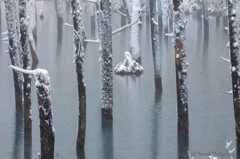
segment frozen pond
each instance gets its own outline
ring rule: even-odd
[[[71,27],[63,26],[62,34],[57,32],[57,24],[54,1],[49,2],[37,1],[37,10],[43,9],[44,19],[37,21],[37,50],[40,61],[38,67],[48,70],[51,78],[53,117],[55,132],[55,150],[58,154],[54,158],[65,159],[74,159],[78,158],[95,159],[173,159],[180,158],[177,146],[185,143],[178,143],[177,134],[176,95],[175,68],[173,44],[170,38],[164,37],[160,22],[160,36],[163,90],[162,94],[155,94],[154,83],[154,77],[150,38],[150,23],[148,14],[144,14],[140,31],[142,64],[145,72],[140,76],[122,76],[114,75],[114,88],[113,127],[102,127],[101,120],[100,91],[100,69],[98,44],[87,44],[85,60],[87,91],[87,122],[85,156],[81,154],[77,156],[75,149],[76,141],[78,104],[77,91],[77,83],[75,69],[73,62],[73,31]],[[231,82],[229,64],[219,58],[221,56],[229,58],[227,46],[228,35],[225,29],[226,19],[213,17],[209,22],[209,32],[204,29],[201,17],[189,14],[187,26],[188,77],[189,103],[189,153],[196,153],[195,159],[209,159],[208,155],[215,152],[219,158],[229,159],[229,156],[220,155],[220,153],[227,154],[226,141],[233,141],[229,149],[235,148],[235,128],[232,96],[221,92],[231,90]],[[15,113],[15,107],[12,71],[7,67],[11,64],[9,54],[4,52],[8,47],[0,42],[0,101],[1,105],[0,110],[0,155],[7,159],[24,159],[24,149],[23,129],[21,123],[21,116]],[[38,158],[35,152],[40,152],[40,135],[36,93],[32,87],[32,115],[33,123],[32,145],[28,148],[30,152],[25,154],[30,159]],[[130,28],[113,36],[113,60],[114,66],[124,59],[124,51],[129,50],[130,36]],[[96,28],[95,23],[90,17],[89,10],[84,10],[84,22],[86,34],[89,39],[96,39]],[[126,19],[114,11],[113,16],[113,31],[126,23]],[[70,6],[66,5],[63,1],[64,22],[71,23]],[[0,28],[1,32],[6,32],[6,22],[3,2],[2,2],[1,24]],[[172,31],[171,24],[168,32]],[[1,38],[5,37],[0,34]]]

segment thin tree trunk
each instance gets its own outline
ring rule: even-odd
[[[20,38],[22,50],[23,69],[30,69],[30,59],[29,57],[30,53],[28,35],[28,21],[26,17],[26,0],[19,0],[19,10],[20,28],[21,38]],[[31,78],[26,74],[23,75],[24,79],[23,86],[24,106],[24,137],[27,137],[32,135],[32,129],[31,110]]]
[[[156,0],[150,0],[150,7],[151,31],[152,48],[153,58],[154,65],[155,83],[155,88],[157,91],[161,91],[162,89],[161,71],[161,67],[160,50],[159,46],[158,31],[158,25],[157,21],[158,21],[157,17],[156,8]]]
[[[139,29],[139,23],[135,23],[135,24],[131,26],[131,41],[130,43],[131,49],[133,60],[137,61],[140,65],[141,64],[140,47]],[[141,6],[140,0],[132,0],[132,12],[131,21],[134,22],[139,19],[140,16],[140,12]]]
[[[232,66],[231,70],[232,80],[233,100],[234,107],[235,121],[236,135],[237,141],[240,141],[240,95],[240,64],[239,45],[239,28],[238,30],[239,24],[237,15],[237,11],[238,5],[237,6],[238,1],[236,0],[228,0],[228,9],[229,29],[229,34],[230,50],[231,66]]]
[[[58,30],[62,28],[63,21],[62,10],[62,0],[55,0],[55,6],[57,18]]]
[[[128,20],[129,25],[131,22],[131,8],[130,1],[128,0],[124,0],[122,1],[125,7],[124,7],[126,11],[126,15]]]
[[[6,17],[8,33],[9,43],[9,52],[12,65],[16,66],[21,68],[21,56],[19,50],[19,43],[18,24],[15,0],[6,0],[4,1],[5,3]],[[22,100],[22,74],[13,70],[14,86],[15,92],[16,110],[19,111],[23,111]]]
[[[30,5],[31,19],[30,17],[31,21],[31,26],[30,24],[32,32],[32,34],[34,39],[35,45],[37,42],[37,21],[36,6],[36,0],[30,0]]]
[[[102,61],[101,60],[102,78],[102,83],[101,87],[102,91],[101,103],[102,109],[102,119],[103,121],[107,120],[108,121],[113,119],[112,115],[113,99],[113,79],[112,58],[112,33],[111,12],[111,0],[105,0],[100,2],[100,7],[99,14],[100,20],[99,18],[100,24],[100,53]]]
[[[81,8],[78,0],[71,0],[72,9],[73,15],[74,37],[75,50],[74,51],[75,60],[77,76],[78,84],[78,93],[79,107],[78,124],[77,143],[77,147],[76,145],[77,150],[82,149],[84,149],[85,142],[86,122],[86,86],[84,76],[84,68],[83,64],[84,60],[84,53],[83,40],[85,35],[83,35],[84,31],[83,28],[83,24],[81,12],[82,12],[82,8]]]
[[[164,33],[167,33],[168,32],[167,28],[168,30],[168,24],[169,10],[169,0],[163,0],[162,9],[163,14],[162,15],[163,25]]]
[[[188,101],[187,80],[187,63],[186,56],[187,58],[186,45],[186,31],[185,26],[186,24],[184,20],[184,12],[182,6],[181,8],[182,0],[173,0],[174,10],[174,14],[173,21],[174,25],[174,29],[175,47],[174,45],[175,53],[175,58],[176,76],[177,96],[177,101],[178,121],[178,133],[184,135],[188,135]]]

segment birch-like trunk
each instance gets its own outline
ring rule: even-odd
[[[5,0],[6,19],[8,32],[9,44],[8,49],[9,47],[9,53],[12,65],[22,68],[21,61],[21,56],[18,48],[19,44],[18,24],[18,17],[16,11],[16,5],[15,0]],[[13,70],[14,87],[15,91],[16,110],[19,111],[23,111],[22,94],[22,74]]]
[[[135,24],[131,26],[131,43],[130,41],[131,51],[133,59],[134,60],[140,64],[141,62],[140,50],[140,46],[139,29],[139,23],[135,23]],[[140,0],[132,0],[132,11],[131,22],[134,22],[139,19],[140,15],[141,4]]]
[[[131,22],[131,4],[130,0],[124,0],[122,1],[123,3],[125,8],[126,14],[128,21],[129,25]]]
[[[112,32],[111,11],[111,0],[105,0],[100,2],[99,15],[100,29],[99,27],[100,33],[100,45],[101,65],[101,70],[102,76],[101,83],[102,94],[101,98],[102,114],[102,119],[103,121],[107,120],[108,121],[113,119],[112,115],[113,99],[113,83],[112,54]]]
[[[237,14],[238,5],[238,1],[236,0],[228,0],[228,8],[229,36],[230,48],[231,68],[232,83],[233,97],[234,110],[235,118],[235,122],[236,136],[238,142],[240,139],[240,93],[240,64],[239,45],[239,24]]]
[[[57,22],[59,22],[56,24],[60,25],[59,27],[57,28],[62,28],[60,27],[61,25],[62,26],[63,22],[62,9],[62,0],[55,0],[55,6],[57,18]]]
[[[158,30],[158,22],[156,10],[156,0],[150,0],[150,9],[151,27],[151,38],[152,44],[153,62],[154,67],[155,81],[155,89],[158,91],[162,90],[161,70],[161,66],[160,51],[159,45]]]
[[[175,53],[175,58],[176,76],[177,96],[177,102],[178,122],[178,133],[183,135],[187,135],[188,133],[188,101],[187,80],[187,65],[186,38],[186,31],[185,27],[186,23],[184,20],[184,11],[182,5],[182,0],[173,0],[173,6],[174,4],[173,11],[174,34],[175,42],[175,47],[174,45]]]
[[[23,70],[24,69],[30,70],[30,53],[28,35],[28,20],[26,16],[26,0],[19,0],[19,10],[20,28],[20,32],[21,36],[20,40],[21,44],[22,52]],[[23,84],[24,108],[24,137],[26,138],[32,135],[32,129],[31,110],[31,77],[27,74],[23,74],[24,81]]]
[[[83,41],[84,37],[83,32],[84,32],[83,27],[82,13],[82,9],[80,5],[78,0],[71,0],[72,11],[73,15],[74,38],[74,45],[75,45],[74,49],[74,53],[76,68],[77,77],[78,85],[78,96],[79,104],[78,123],[77,142],[77,147],[76,145],[77,150],[82,149],[84,149],[85,142],[86,122],[86,86],[84,76],[84,52]]]

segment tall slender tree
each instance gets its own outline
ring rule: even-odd
[[[76,145],[77,150],[82,149],[84,148],[85,142],[86,122],[86,86],[84,76],[84,64],[83,66],[84,58],[84,49],[83,44],[84,34],[83,25],[82,14],[81,16],[82,9],[80,5],[78,0],[71,0],[72,11],[73,15],[74,38],[74,43],[75,47],[74,52],[75,61],[77,77],[78,85],[78,96],[79,104],[78,123],[77,142],[77,147]]]
[[[150,0],[150,7],[151,31],[152,50],[153,56],[154,67],[155,81],[155,86],[156,90],[162,90],[161,70],[160,50],[159,46],[158,31],[158,22],[156,8],[156,0]]]
[[[101,2],[100,0],[99,15],[99,19],[100,25],[99,31],[100,31],[99,35],[100,39],[100,55],[102,60],[101,63],[101,69],[102,77],[101,81],[102,85],[101,84],[102,94],[101,100],[102,112],[102,120],[110,120],[110,121],[114,118],[112,117],[113,97],[113,79],[112,58],[112,32],[111,11],[111,0],[102,0]]]
[[[175,47],[174,45],[175,53],[175,59],[176,77],[177,97],[177,102],[178,122],[178,133],[180,134],[187,135],[188,133],[188,101],[187,80],[187,62],[186,41],[186,28],[185,30],[186,23],[184,20],[184,14],[183,7],[181,7],[182,1],[183,0],[173,0],[173,2],[174,8],[173,6],[174,14],[173,20],[174,26],[174,31]]]
[[[19,42],[18,21],[18,17],[16,11],[16,4],[15,0],[5,0],[6,19],[7,23],[8,35],[9,42],[8,43],[9,53],[12,65],[16,66],[21,68],[22,66],[21,61],[21,57],[19,49]],[[16,110],[21,111],[23,111],[22,100],[22,74],[13,70],[14,87],[15,91]]]
[[[236,0],[228,0],[228,8],[229,36],[230,51],[231,67],[232,84],[233,96],[234,111],[235,117],[235,123],[236,135],[237,141],[240,141],[240,95],[240,64],[239,45],[239,24],[237,15],[238,7],[238,1]]]

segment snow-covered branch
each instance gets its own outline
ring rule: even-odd
[[[222,90],[224,93],[232,95],[230,94],[232,94],[232,90],[228,91]]]
[[[166,33],[165,36],[172,37],[174,37],[174,33]]]
[[[227,62],[230,62],[230,59],[227,59],[223,57],[219,57],[222,59]]]
[[[84,39],[84,42],[94,43],[99,44],[99,39],[93,40],[88,39]]]
[[[126,17],[126,14],[122,13],[121,11],[117,10],[117,12]]]
[[[73,27],[74,26],[68,23],[64,23],[65,26]]]
[[[87,2],[98,4],[98,0],[84,0]]]
[[[33,75],[35,74],[35,70],[27,70],[17,67],[16,67],[12,65],[10,65],[9,68],[11,68],[22,73]]]
[[[132,23],[118,29],[112,32],[112,36],[113,35],[127,28],[132,26],[133,25],[138,22],[139,18],[134,22]]]

